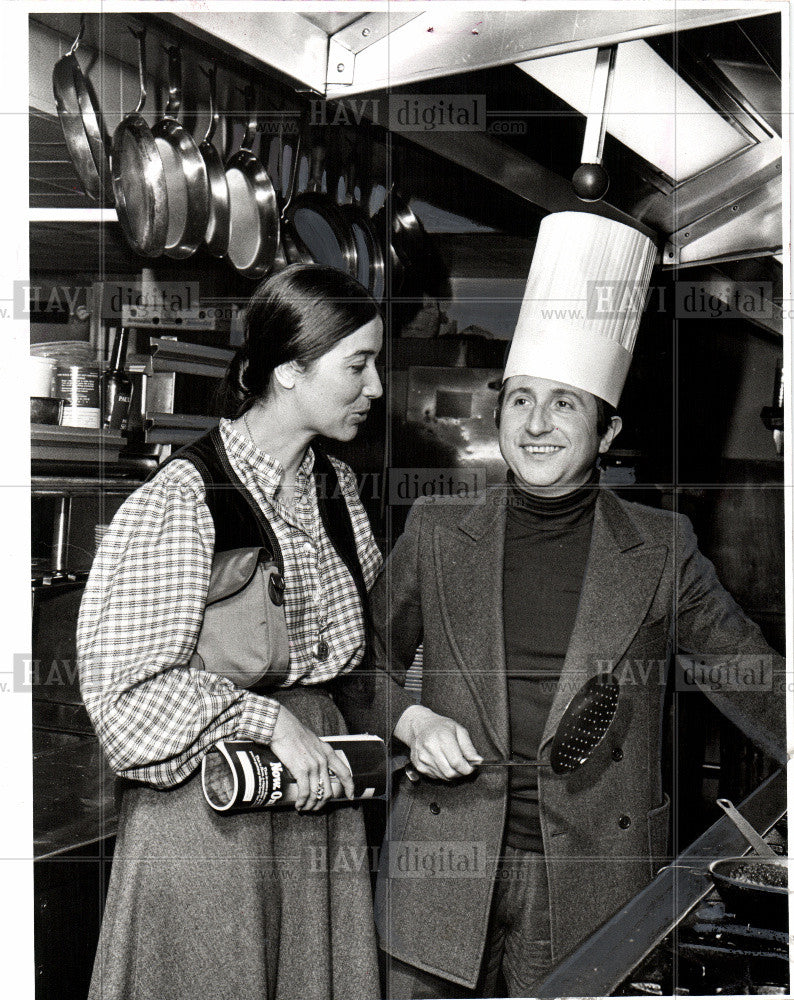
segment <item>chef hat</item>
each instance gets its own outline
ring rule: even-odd
[[[565,383],[587,391],[617,406],[631,361],[656,251],[651,239],[630,226],[590,213],[568,211],[547,215],[541,223],[528,281],[503,376],[530,375]]]

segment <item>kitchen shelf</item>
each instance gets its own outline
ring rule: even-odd
[[[115,208],[105,207],[71,207],[67,208],[47,207],[29,207],[28,212],[28,219],[29,223],[52,222],[75,223],[98,223],[118,222],[118,216]]]
[[[36,461],[54,461],[72,463],[94,462],[99,463],[118,461],[120,451],[125,443],[125,438],[120,432],[78,427],[37,424],[31,424],[31,460]]]
[[[154,372],[174,372],[222,379],[234,355],[233,351],[226,349],[209,347],[192,343],[152,337],[150,341],[152,349],[152,368]]]
[[[144,427],[145,439],[148,444],[189,444],[202,434],[214,427],[218,422],[217,417],[166,413],[151,413],[145,415],[145,423]]]
[[[31,585],[34,590],[44,589],[53,591],[57,589],[68,587],[82,586],[88,578],[88,571],[83,571],[55,573],[37,575],[32,575],[31,580]]]

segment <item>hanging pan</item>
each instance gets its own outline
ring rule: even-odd
[[[358,273],[356,246],[351,227],[332,197],[322,192],[322,181],[326,152],[323,143],[313,142],[310,155],[310,172],[307,190],[293,197],[285,208],[284,217],[292,225],[294,234],[304,243],[315,263],[332,266],[355,277]],[[296,155],[293,171],[293,183],[299,167],[299,161]]]
[[[284,203],[281,212],[280,241],[277,251],[275,267],[280,270],[290,264],[314,264],[315,260],[297,233],[289,216],[289,208],[295,195],[301,152],[301,140],[299,132],[294,146],[290,150],[290,178]],[[279,181],[280,187],[284,169],[283,124],[279,136],[279,150],[278,161],[280,174]]]
[[[84,18],[81,18],[80,30],[70,49],[55,65],[53,72],[53,89],[57,110],[68,152],[86,194],[93,199],[103,201],[105,180],[109,175],[108,142],[102,124],[101,115],[96,104],[90,85],[83,74],[76,56],[77,50],[83,37],[85,26]]]
[[[168,200],[164,165],[152,132],[141,113],[146,101],[145,77],[146,73],[145,38],[146,30],[137,31],[129,29],[138,41],[140,96],[136,109],[124,118],[114,132],[111,157],[113,190],[118,218],[127,239],[134,250],[147,257],[157,257],[162,254],[166,244],[168,217]]]
[[[219,118],[216,100],[216,80],[217,70],[214,64],[209,71],[202,70],[209,80],[209,125],[205,137],[198,147],[205,165],[209,189],[208,219],[204,237],[204,244],[208,252],[214,256],[223,257],[228,253],[230,226],[230,204],[229,191],[223,161],[212,141],[216,131]]]
[[[205,162],[197,144],[190,133],[178,119],[182,101],[182,80],[181,53],[178,46],[169,46],[167,50],[169,96],[164,115],[152,128],[152,134],[163,163],[167,196],[167,231],[164,252],[169,257],[181,259],[191,256],[201,244],[206,232],[209,210],[209,187]]]
[[[378,239],[370,216],[366,208],[366,197],[369,193],[369,188],[364,182],[359,167],[360,145],[351,142],[344,174],[346,203],[341,206],[341,210],[352,231],[356,245],[357,263],[357,279],[370,293],[377,302],[382,302],[385,292],[385,260],[381,243]],[[355,197],[358,184],[359,200]]]
[[[247,126],[240,148],[225,165],[230,203],[230,230],[227,258],[241,275],[256,279],[264,276],[273,268],[279,243],[280,223],[276,191],[267,171],[252,150],[259,123],[254,108],[253,88],[247,86],[244,91]]]

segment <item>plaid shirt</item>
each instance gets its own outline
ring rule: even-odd
[[[109,761],[116,773],[160,787],[176,785],[196,769],[204,752],[219,739],[230,738],[270,742],[279,707],[276,700],[241,689],[225,678],[188,665],[201,627],[213,556],[214,530],[200,474],[189,461],[175,460],[130,496],[119,510],[97,553],[81,604],[77,641],[82,696]],[[285,611],[290,641],[290,670],[284,686],[321,683],[352,669],[363,657],[365,636],[363,618],[354,582],[321,526],[313,475],[314,453],[309,449],[296,477],[295,500],[291,508],[275,498],[285,471],[278,462],[255,447],[249,438],[223,419],[220,425],[222,439],[232,466],[270,522],[282,550],[285,574]],[[369,589],[382,561],[349,466],[332,458],[350,513],[365,582]],[[328,646],[325,660],[316,655],[321,638]]]

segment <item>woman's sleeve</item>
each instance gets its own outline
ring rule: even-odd
[[[369,518],[360,500],[355,476],[351,468],[339,460],[331,458],[337,474],[341,491],[345,498],[353,527],[358,554],[367,590],[371,588],[383,562],[383,558],[373,535]]]
[[[201,626],[212,561],[214,530],[199,474],[189,462],[175,462],[126,500],[106,533],[87,582],[78,620],[77,647],[82,696],[111,767],[117,774],[165,788],[181,782],[196,769],[205,750],[220,738],[238,738],[269,742],[278,711],[278,702],[241,689],[223,677],[189,666]]]

